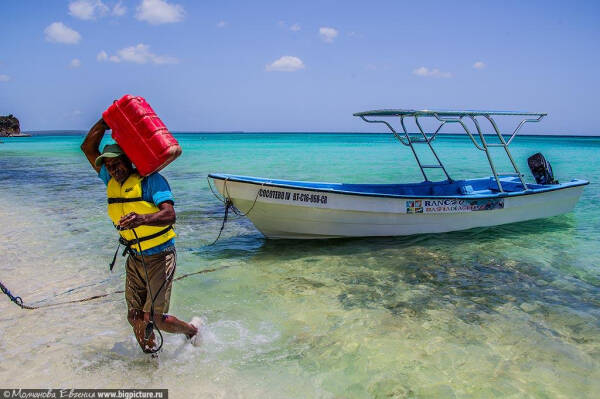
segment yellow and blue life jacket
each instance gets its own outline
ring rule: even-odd
[[[159,208],[153,203],[142,200],[142,184],[143,178],[137,172],[133,172],[126,180],[123,184],[119,184],[114,178],[110,179],[107,185],[108,209],[108,215],[116,227],[122,217],[132,212],[140,214],[149,214],[158,212]],[[166,226],[155,226],[141,225],[135,229],[138,239],[137,241],[132,230],[120,230],[121,242],[134,250],[139,252],[138,241],[143,251],[147,250],[165,243],[176,236],[172,225]]]

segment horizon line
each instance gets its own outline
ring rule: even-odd
[[[179,131],[173,130],[171,134],[362,134],[366,135],[377,134],[393,134],[390,132],[375,132],[353,131],[263,131],[246,131],[236,130],[214,131]],[[20,132],[23,134],[56,136],[65,135],[85,135],[89,130],[71,129],[48,129],[46,130],[29,130]],[[575,134],[553,133],[528,133],[517,135],[524,137],[547,137],[580,137],[587,138],[600,137],[600,134]],[[439,135],[452,136],[464,136],[468,137],[465,132],[440,132]],[[496,136],[496,133],[484,133],[484,136]],[[510,132],[502,135],[505,136],[510,136]],[[409,134],[419,134],[419,132],[413,132]]]

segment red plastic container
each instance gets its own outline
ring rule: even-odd
[[[181,147],[144,98],[129,95],[125,95],[120,99],[115,101],[103,114],[103,119],[112,130],[112,137],[119,145],[136,167],[141,176],[146,176],[162,169],[178,157],[182,151]]]

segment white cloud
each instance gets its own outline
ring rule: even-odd
[[[77,68],[81,66],[81,61],[79,59],[75,58],[76,59],[71,60],[70,64],[68,65],[72,68]]]
[[[486,67],[486,65],[485,63],[481,61],[478,61],[473,64],[473,68],[480,70]]]
[[[452,74],[449,72],[443,72],[436,68],[430,69],[426,67],[423,66],[421,67],[413,70],[413,74],[423,77],[446,78],[451,78]]]
[[[103,50],[99,52],[96,57],[97,61],[101,61],[99,62],[106,61],[108,58],[108,54]]]
[[[184,15],[184,7],[178,4],[171,4],[164,0],[142,0],[141,4],[137,7],[136,19],[156,25],[161,24],[178,22],[182,20]]]
[[[84,20],[89,20],[96,19],[96,17],[101,17],[105,15],[110,9],[100,0],[76,0],[70,2],[68,7],[69,9],[69,14],[74,17]]]
[[[127,8],[123,6],[121,1],[120,1],[113,7],[112,14],[113,15],[119,17],[124,15],[126,13],[127,9]]]
[[[129,62],[142,64],[146,63],[150,60],[152,55],[149,51],[149,45],[139,44],[137,45],[124,48],[118,51],[118,57],[124,61]]]
[[[339,33],[335,28],[327,27],[320,27],[319,30],[319,35],[321,36],[322,40],[328,43],[332,43]]]
[[[124,48],[118,51],[116,55],[108,55],[104,50],[98,53],[97,57],[96,57],[99,62],[109,61],[114,63],[127,62],[142,64],[150,63],[159,64],[174,64],[180,62],[177,58],[155,54],[150,51],[150,46],[145,44],[140,44]]]
[[[224,21],[220,21],[217,23],[217,27],[219,28],[223,28],[228,24]]]
[[[305,66],[300,58],[293,56],[283,56],[271,63],[266,65],[266,71],[274,71],[291,72],[306,68]]]
[[[45,29],[44,31],[47,41],[58,43],[73,44],[77,44],[81,39],[81,35],[76,31],[68,27],[61,22],[54,22]]]
[[[169,56],[161,56],[153,55],[152,53],[152,62],[156,64],[177,64],[180,62],[177,58]]]
[[[10,80],[10,76],[5,74],[0,74],[0,82],[6,82]]]
[[[295,23],[292,25],[288,26],[286,22],[282,20],[281,20],[277,22],[277,24],[278,26],[283,29],[289,29],[290,31],[297,32],[301,30],[301,26],[297,23]]]

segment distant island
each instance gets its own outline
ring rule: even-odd
[[[11,114],[7,116],[0,116],[0,137],[28,137],[31,135],[21,133],[19,120]]]

